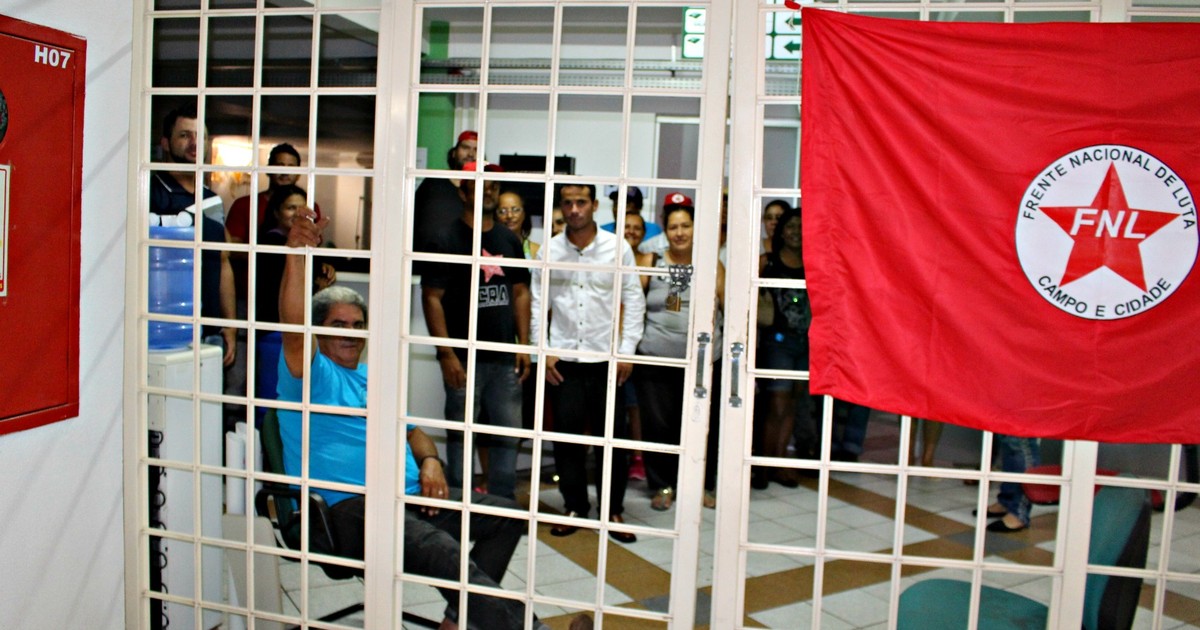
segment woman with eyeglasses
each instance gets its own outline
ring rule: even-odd
[[[525,212],[524,201],[518,192],[510,190],[501,193],[496,211],[496,219],[514,233],[521,238],[524,252],[527,259],[536,258],[540,248],[539,244],[529,239],[532,229],[532,221],[529,215]]]
[[[501,192],[495,214],[496,221],[508,228],[521,239],[524,253],[527,260],[536,258],[541,246],[529,238],[532,228],[532,221],[528,213],[526,213],[524,200],[519,193],[513,190],[506,190]],[[522,407],[522,420],[523,428],[530,429],[534,428],[534,414],[536,398],[536,378],[526,378],[522,385],[523,402]],[[481,460],[486,468],[487,448],[478,449]],[[536,373],[537,354],[533,353],[530,358],[534,364],[531,369]]]

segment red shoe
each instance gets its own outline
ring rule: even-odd
[[[646,481],[646,472],[642,456],[638,454],[633,457],[629,470],[628,478],[631,480],[640,481]]]

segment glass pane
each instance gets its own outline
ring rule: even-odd
[[[1162,604],[1156,607],[1155,612],[1162,615],[1163,625],[1174,623],[1174,620],[1182,620],[1187,625],[1195,625],[1200,622],[1200,605],[1196,605],[1200,597],[1200,582],[1195,581],[1173,580],[1165,583],[1166,594]],[[1140,623],[1145,622],[1149,617],[1151,607],[1147,606],[1137,613],[1136,621]],[[1148,588],[1155,585],[1151,582],[1147,582]]]
[[[380,0],[320,0],[320,7],[323,9],[368,9],[380,7]]]
[[[891,19],[920,20],[920,13],[911,11],[853,11],[854,14]],[[889,1],[898,1],[896,0],[886,0]]]
[[[688,47],[694,45],[691,40],[697,38],[702,45],[702,36],[683,32],[684,16],[679,7],[638,7],[637,12],[634,51],[634,86],[652,88],[700,89],[704,66],[699,60],[690,58]]]
[[[324,233],[326,246],[344,249],[369,249],[372,208],[372,177],[338,176],[316,176],[315,186],[301,178],[297,185],[310,188],[310,204],[323,216],[330,216],[331,222]],[[331,264],[340,272],[362,271],[362,265],[367,259],[338,259],[327,257],[322,261]]]
[[[930,13],[930,21],[947,22],[983,22],[1000,23],[1004,22],[1005,13],[1001,11],[934,11]]]
[[[554,9],[550,7],[506,8],[499,7],[492,11],[489,69],[489,83],[503,85],[549,85],[553,35]]]
[[[211,163],[216,166],[248,168],[252,165],[254,156],[251,142],[252,132],[252,96],[208,96],[206,100],[206,120],[210,137]],[[223,206],[221,223],[228,223],[229,210],[234,200],[248,193],[249,175],[246,171],[233,172],[223,170],[211,172],[208,177],[208,185],[221,199]]]
[[[800,14],[793,11],[767,13],[767,21],[765,26],[767,35],[764,54],[768,60],[785,61],[800,61],[801,25]]]
[[[483,37],[483,8],[427,8],[422,11],[422,31],[421,84],[478,84]]]
[[[624,86],[627,51],[628,10],[624,7],[565,7],[563,13],[560,46],[560,69],[558,84],[564,86]]]
[[[812,571],[813,559],[805,556],[780,553],[751,551],[747,553],[744,586],[745,614],[757,623],[769,628],[811,628],[811,607],[807,602],[811,601],[813,589]]]
[[[312,48],[312,16],[279,16],[269,15],[264,17],[262,38],[263,45],[262,86],[267,87],[291,87],[308,86],[311,82]]]
[[[1013,19],[1014,23],[1071,22],[1087,23],[1092,21],[1092,12],[1088,11],[1078,11],[1060,10],[1058,11],[1041,11],[1037,12],[1025,11],[1014,12]]]
[[[376,85],[376,74],[378,57],[379,15],[374,13],[352,13],[343,15],[321,14],[319,85],[323,87],[372,87]]]
[[[699,130],[700,100],[695,98],[682,98],[635,96],[632,103],[628,154],[628,173],[630,177],[692,180],[696,178],[699,153]]]
[[[418,95],[417,151],[416,164],[418,168],[433,169],[460,170],[462,165],[475,160],[479,144],[478,125],[474,120],[467,123],[467,129],[458,128],[459,121],[458,112],[471,110],[477,106],[477,99],[474,95],[428,92]]]
[[[260,104],[261,110],[259,125],[260,149],[285,142],[291,144],[301,150],[302,156],[308,158],[309,151],[306,146],[309,136],[310,97],[305,95],[262,95]],[[260,160],[260,164],[265,164],[266,160]]]
[[[209,9],[236,9],[255,8],[256,4],[255,0],[209,0]]]
[[[974,548],[974,529],[977,519],[971,514],[978,502],[978,486],[966,486],[960,480],[920,476],[909,476],[905,512],[904,551],[907,555],[924,556],[958,560],[971,560]]]
[[[574,159],[574,167],[568,172],[585,176],[616,177],[620,172],[623,139],[625,135],[623,127],[622,98],[618,96],[561,95],[559,99],[555,133],[555,155]]]
[[[152,60],[151,87],[196,87],[198,83],[199,41],[199,20],[194,18],[155,19],[153,23]]]
[[[888,603],[889,583],[891,568],[889,564],[841,560],[825,563],[821,606],[822,614],[843,620],[853,628],[865,628],[887,623],[888,618]]]
[[[194,165],[199,161],[203,161],[204,150],[200,136],[202,128],[198,121],[197,102],[194,97],[178,96],[157,96],[152,99],[151,114],[151,130],[147,137],[153,138],[150,153],[151,161],[157,162]],[[154,201],[152,195],[151,212],[157,214]]]
[[[799,186],[800,142],[799,107],[795,105],[765,105],[763,112],[764,119],[762,131],[762,184],[763,188],[794,189]]]
[[[413,231],[413,246],[416,251],[425,252],[435,251],[435,246],[442,233],[457,222],[463,211],[463,203],[458,191],[458,180],[430,177],[424,179],[414,192]],[[419,266],[413,269],[415,274],[423,273]]]
[[[757,254],[765,254],[773,251],[773,241],[780,217],[792,210],[797,199],[793,197],[773,197],[760,200],[762,209],[761,218],[761,228],[758,235],[759,236]]]
[[[409,347],[408,361],[406,373],[407,406],[402,412],[410,419],[444,419],[445,403],[444,387],[441,369],[437,356],[437,347],[432,345],[414,344]],[[411,333],[417,335],[429,335],[422,308],[414,308],[412,312]],[[421,288],[419,284],[413,284],[414,304],[421,304]],[[435,434],[434,429],[426,428],[425,433]]]
[[[249,87],[253,85],[253,70],[256,23],[253,16],[209,18],[207,40],[208,47],[207,72],[207,87]]]
[[[154,0],[154,10],[196,10],[200,8],[199,0]]]
[[[489,95],[486,115],[487,161],[497,162],[508,172],[546,172],[549,128],[549,96],[541,94],[516,94],[499,93]],[[536,207],[539,215],[542,208],[539,203]]]
[[[1130,17],[1130,22],[1182,22],[1184,23],[1200,21],[1200,16],[1143,16],[1135,15]]]
[[[321,167],[348,168],[358,168],[360,157],[373,156],[375,124],[375,95],[328,95],[317,97],[317,147],[315,165]]]

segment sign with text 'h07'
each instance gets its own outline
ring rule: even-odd
[[[1200,177],[1200,24],[949,24],[876,19],[804,9],[802,169],[804,256],[812,306],[811,368],[812,390],[884,410],[1016,435],[1126,442],[1198,443],[1200,434],[1196,380],[1200,370],[1200,280],[1195,192]]]

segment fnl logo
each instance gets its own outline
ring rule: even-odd
[[[1100,320],[1120,319],[1143,313],[1166,300],[1190,274],[1197,256],[1198,242],[1196,209],[1187,184],[1166,164],[1138,148],[1120,145],[1096,145],[1073,151],[1050,164],[1031,182],[1022,199],[1016,227],[1016,249],[1021,266],[1032,285],[1049,303],[1077,317]]]

